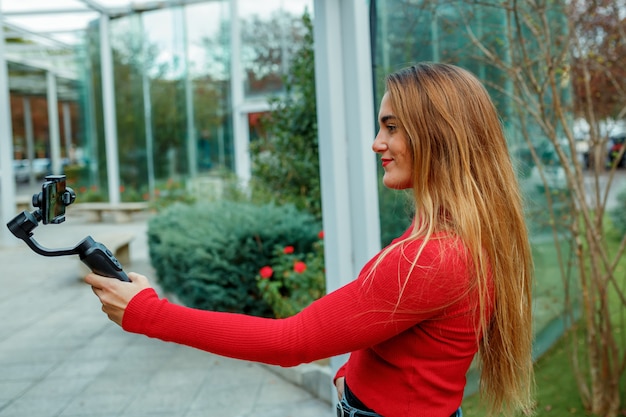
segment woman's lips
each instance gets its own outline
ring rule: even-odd
[[[385,158],[381,159],[382,165],[384,167],[385,167],[394,160],[390,159],[383,159]]]

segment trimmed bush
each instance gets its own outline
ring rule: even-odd
[[[156,271],[159,284],[166,291],[176,295],[182,303],[191,307],[219,311],[238,312],[260,316],[271,316],[272,312],[257,288],[256,277],[261,267],[270,263],[274,255],[273,251],[277,245],[291,245],[300,253],[310,252],[320,230],[320,225],[310,214],[297,211],[293,206],[278,206],[271,204],[260,206],[239,202],[219,201],[192,205],[175,204],[167,208],[151,219],[148,224],[148,241],[151,261]]]

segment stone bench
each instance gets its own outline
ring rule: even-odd
[[[35,209],[32,205],[32,196],[23,195],[19,195],[17,196],[16,197],[16,202],[17,212],[20,213],[23,211],[32,211]]]
[[[135,237],[135,233],[125,233],[121,232],[119,233],[112,233],[100,235],[94,235],[92,236],[95,241],[104,244],[109,249],[122,265],[125,269],[130,263],[130,244]],[[78,258],[80,273],[81,278],[92,271]]]
[[[80,212],[91,214],[94,221],[99,222],[103,222],[103,213],[109,213],[113,214],[115,222],[121,223],[128,222],[132,219],[132,214],[145,211],[149,208],[148,202],[122,202],[118,203],[100,202],[88,202],[84,203],[76,203],[68,207],[68,211],[79,213]]]

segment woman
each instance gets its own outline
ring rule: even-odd
[[[189,309],[159,298],[144,276],[130,273],[131,284],[90,274],[86,277],[110,318],[126,330],[236,358],[288,366],[350,352],[349,360],[338,372],[334,380],[341,400],[337,415],[376,416],[399,417],[435,417],[460,416],[466,373],[476,353],[480,350],[481,388],[493,412],[529,411],[532,382],[531,258],[518,187],[497,113],[484,87],[471,73],[451,65],[422,63],[389,75],[378,118],[380,127],[372,149],[381,156],[386,187],[412,190],[416,212],[411,227],[367,263],[356,280],[320,299],[293,317],[279,320]]]

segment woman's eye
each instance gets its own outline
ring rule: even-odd
[[[395,132],[397,128],[395,125],[387,125],[387,128],[389,132]]]

